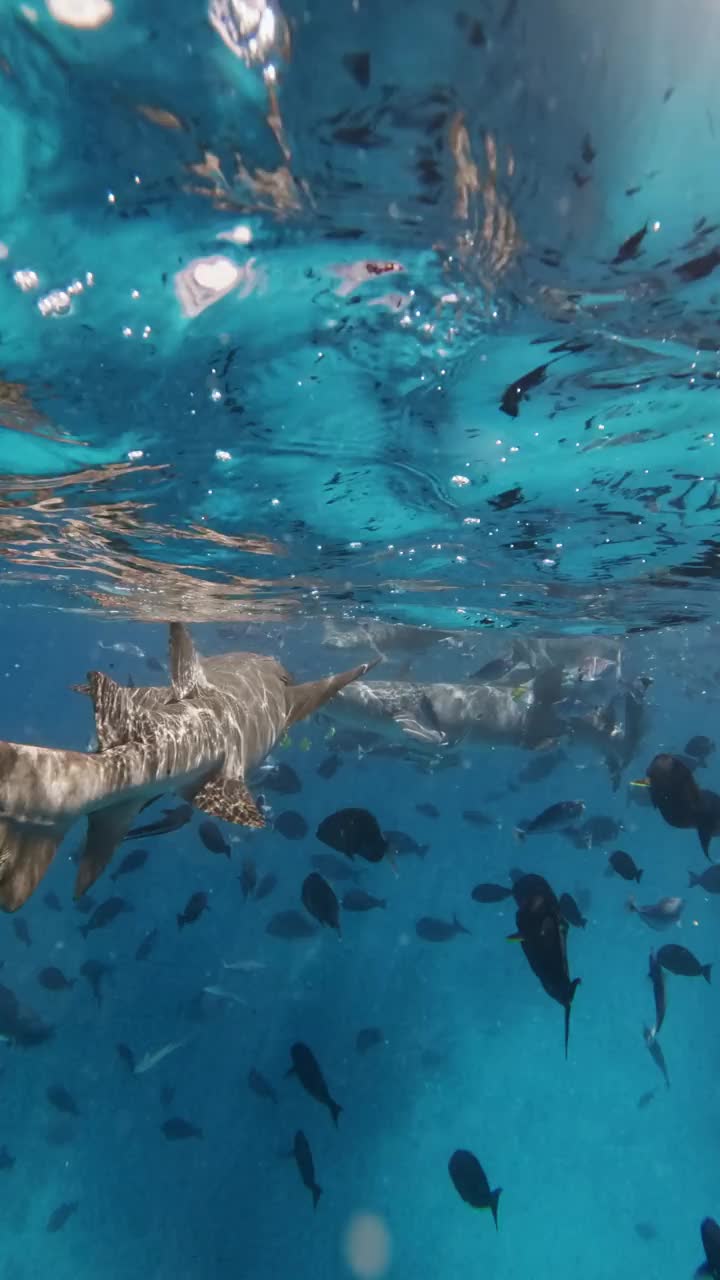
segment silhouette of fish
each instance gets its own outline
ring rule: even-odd
[[[270,1100],[274,1103],[278,1103],[278,1096],[276,1091],[267,1079],[258,1071],[254,1068],[251,1068],[248,1075],[248,1085],[250,1089],[260,1097]]]
[[[295,910],[288,910],[275,914],[267,924],[265,932],[272,936],[289,940],[304,939],[313,936],[319,931],[310,923],[305,915]]]
[[[61,1230],[75,1213],[80,1205],[78,1201],[60,1203],[52,1213],[49,1218],[46,1227],[47,1233],[55,1233]]]
[[[302,883],[301,898],[306,909],[320,924],[335,929],[339,937],[341,936],[340,909],[337,897],[331,886],[318,872],[314,871],[309,874]]]
[[[347,910],[353,912],[364,912],[376,909],[384,909],[387,905],[387,900],[378,898],[358,888],[347,890],[343,897],[342,902],[343,910]]]
[[[568,926],[560,911],[558,900],[547,881],[542,877],[530,873],[514,882],[513,890],[517,906],[516,918],[517,932],[510,939],[520,941],[527,960],[548,995],[563,1007],[565,1014],[565,1054],[567,1058],[571,1007],[580,979],[570,980],[567,953],[567,938]]]
[[[303,1087],[310,1096],[328,1108],[336,1128],[342,1107],[332,1099],[320,1067],[311,1050],[301,1042],[296,1042],[291,1047],[290,1054],[293,1066],[286,1072],[287,1076],[296,1075]]]
[[[180,829],[192,820],[193,808],[191,804],[182,804],[174,808],[164,810],[164,816],[154,822],[130,830],[122,839],[126,840],[150,838],[158,835],[171,833]]]
[[[116,881],[118,877],[132,873],[142,868],[145,864],[149,855],[147,851],[142,849],[138,849],[132,851],[123,858],[116,871],[109,876],[111,880]]]
[[[293,1154],[303,1184],[311,1191],[313,1199],[313,1207],[316,1208],[323,1189],[316,1182],[312,1153],[308,1140],[302,1131],[298,1130],[295,1135],[292,1155]]]
[[[366,809],[350,807],[335,812],[324,819],[317,828],[317,838],[323,843],[351,859],[358,856],[372,862],[380,862],[387,850],[387,842],[374,816]]]
[[[198,920],[205,911],[209,910],[208,897],[207,893],[200,891],[196,891],[190,896],[182,913],[177,915],[177,923],[179,929]]]
[[[201,822],[198,827],[198,833],[203,844],[208,851],[219,855],[223,855],[230,859],[231,855],[231,850],[220,829],[216,823],[209,819]]]
[[[160,1127],[165,1137],[170,1141],[184,1140],[194,1138],[203,1139],[203,1130],[181,1117],[176,1116],[170,1118],[162,1123]]]
[[[461,1198],[475,1209],[490,1209],[497,1229],[498,1225],[497,1214],[501,1188],[491,1189],[486,1175],[476,1156],[468,1150],[459,1149],[454,1152],[449,1161],[448,1168],[451,1179]]]
[[[418,937],[425,941],[436,942],[443,942],[453,939],[460,934],[471,934],[460,922],[454,914],[451,922],[433,917],[423,917],[416,922],[415,930]]]
[[[713,1218],[707,1217],[701,1222],[701,1238],[706,1260],[698,1268],[695,1273],[696,1277],[707,1277],[711,1280],[720,1280],[720,1226]]]

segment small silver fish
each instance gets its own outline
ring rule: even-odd
[[[234,972],[251,973],[262,971],[267,967],[265,963],[252,959],[229,962],[222,960],[222,966],[225,970]]]
[[[234,993],[219,986],[212,985],[202,987],[204,994],[229,1001],[248,1008],[248,1002],[244,999]]]
[[[676,897],[663,897],[656,903],[645,906],[638,906],[632,896],[627,903],[628,910],[635,913],[650,927],[656,930],[663,930],[679,922],[685,903],[683,899]]]
[[[170,1042],[153,1052],[147,1051],[136,1064],[134,1068],[134,1074],[143,1074],[150,1070],[171,1054],[188,1043],[187,1038],[177,1042]]]

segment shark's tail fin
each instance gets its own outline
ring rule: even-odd
[[[373,667],[377,665],[378,660],[363,664],[348,671],[314,681],[289,686],[287,690],[288,715],[286,723],[287,727],[305,718],[318,709],[354,680],[361,678]]]
[[[12,912],[20,908],[31,895],[48,869],[54,855],[65,834],[66,826],[42,826],[17,822],[10,818],[2,818],[0,822],[0,908]]]

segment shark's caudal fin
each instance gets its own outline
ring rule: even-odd
[[[0,819],[0,907],[6,911],[14,911],[21,907],[34,891],[47,870],[67,829],[65,825],[45,826],[14,822],[11,818]]]
[[[361,678],[381,660],[377,659],[372,662],[363,664],[348,671],[314,681],[288,686],[286,694],[288,710],[286,728],[308,716],[318,709],[354,680]]]

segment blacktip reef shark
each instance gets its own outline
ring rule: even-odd
[[[143,805],[152,797],[175,791],[203,812],[248,827],[263,827],[264,819],[250,793],[246,779],[292,725],[318,709],[346,685],[366,673],[371,663],[309,683],[295,684],[285,668],[272,658],[250,653],[233,653],[200,659],[183,624],[170,624],[169,650],[171,687],[123,688],[102,672],[91,672],[78,691],[92,696],[99,750],[89,753],[0,742],[0,907],[11,912],[22,906],[40,882],[65,834],[79,817],[87,815],[87,834],[77,873],[75,896],[80,897],[100,876]]]

